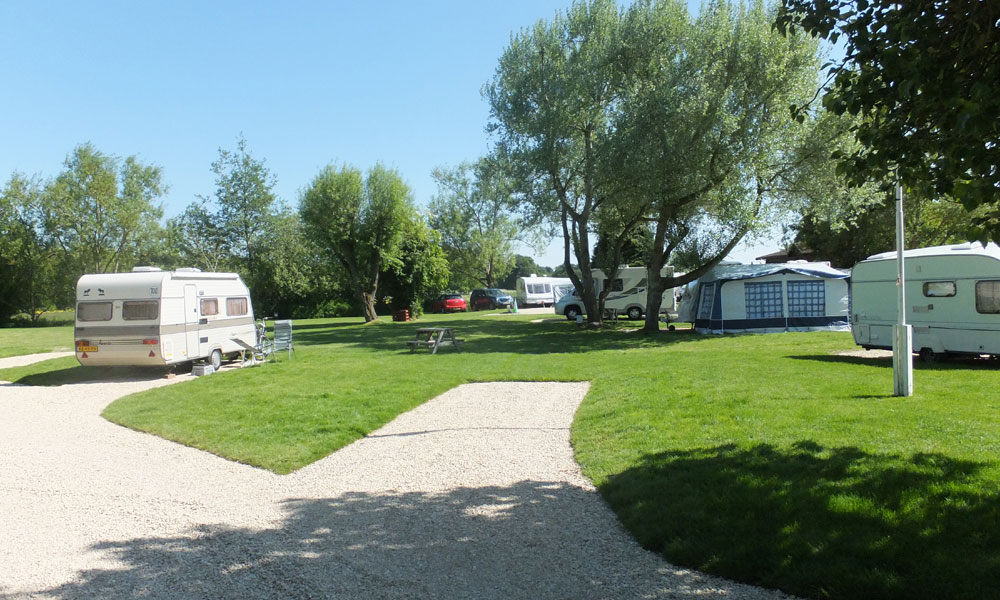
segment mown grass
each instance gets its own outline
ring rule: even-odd
[[[58,351],[70,351],[73,347],[73,325],[19,328],[0,328],[0,358],[38,353]]]
[[[626,526],[644,546],[681,565],[814,598],[997,598],[1000,574],[1000,399],[995,392],[1000,374],[992,361],[918,365],[913,398],[893,398],[890,360],[837,356],[837,351],[855,349],[848,334],[830,333],[702,338],[684,330],[650,337],[615,329],[592,331],[563,322],[529,323],[533,316],[491,316],[474,313],[427,317],[419,323],[359,325],[353,320],[296,321],[296,357],[276,364],[226,373],[121,399],[105,410],[108,419],[281,473],[292,471],[366,434],[403,411],[468,380],[591,380],[592,388],[576,416],[571,437],[579,462]],[[417,326],[450,325],[467,341],[465,353],[409,354],[404,345]]]

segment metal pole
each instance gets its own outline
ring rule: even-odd
[[[893,358],[894,396],[912,396],[913,390],[912,361],[912,327],[906,323],[906,311],[904,251],[903,193],[901,183],[897,180],[896,189],[896,233],[898,285],[897,304],[898,323],[893,327]]]

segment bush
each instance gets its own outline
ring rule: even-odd
[[[319,318],[328,318],[354,316],[359,316],[361,313],[358,308],[343,300],[329,300],[314,306],[300,306],[295,308],[292,313],[292,317],[296,319]]]

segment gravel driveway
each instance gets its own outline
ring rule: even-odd
[[[39,389],[0,383],[0,598],[695,598],[783,598],[787,596],[678,569],[636,546],[574,463],[568,435],[572,417],[589,386],[583,383],[495,383],[462,385],[403,415],[367,437],[291,475],[280,476],[111,424],[98,417],[104,405],[126,394],[187,379],[126,379]]]

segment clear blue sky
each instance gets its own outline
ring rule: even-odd
[[[163,200],[167,217],[179,213],[200,194],[212,195],[214,179],[209,167],[221,147],[233,149],[241,132],[254,156],[264,159],[277,178],[277,195],[294,207],[300,191],[326,163],[348,163],[366,169],[379,161],[400,171],[422,205],[437,191],[429,172],[435,167],[473,159],[488,152],[488,108],[479,91],[492,75],[511,34],[569,6],[572,0],[506,0],[499,2],[424,0],[417,2],[29,2],[0,2],[0,177],[5,182],[13,171],[52,178],[74,146],[89,141],[103,152],[121,157],[132,155],[161,167],[170,190]],[[560,252],[554,248],[535,258],[548,267],[560,263]],[[742,259],[777,248],[773,242],[737,256]]]

